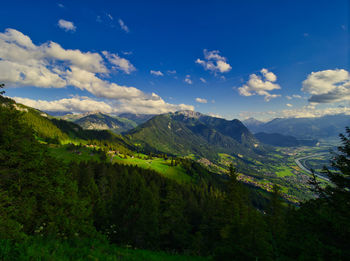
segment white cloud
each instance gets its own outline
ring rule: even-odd
[[[106,51],[102,51],[103,54],[112,65],[113,63],[113,69],[120,70],[126,73],[126,74],[130,74],[132,72],[136,70],[136,68],[132,65],[130,61],[124,58],[119,57],[118,54],[113,54]]]
[[[206,104],[207,102],[207,100],[202,98],[196,98],[196,100],[195,98],[196,102]]]
[[[167,73],[170,74],[176,74],[176,70],[168,70]]]
[[[289,107],[293,107],[293,105],[289,103],[287,103],[286,106]]]
[[[186,75],[185,79],[184,80],[185,82],[189,84],[193,84],[192,79],[191,81],[191,76],[190,75]]]
[[[266,79],[267,80],[271,82],[275,82],[277,80],[277,76],[273,73],[268,71],[268,70],[264,68],[260,71],[262,74]]]
[[[348,107],[334,107],[319,109],[311,108],[307,106],[306,106],[299,109],[289,110],[284,110],[279,114],[283,117],[287,118],[291,117],[300,118],[304,118],[311,117],[311,118],[315,117],[319,117],[327,115],[345,114],[350,115],[350,108]]]
[[[116,113],[115,109],[107,103],[101,101],[97,101],[89,98],[68,98],[57,100],[52,101],[38,100],[34,100],[26,98],[17,97],[13,97],[14,100],[19,103],[44,111],[51,111],[55,112],[59,111],[64,112],[77,112],[75,113],[85,112],[98,111],[106,113]]]
[[[66,7],[61,3],[56,4],[61,8],[62,8]]]
[[[263,78],[255,74],[250,74],[248,82],[241,87],[238,88],[239,94],[243,96],[247,96],[258,95],[265,96],[265,101],[268,101],[274,98],[281,96],[276,94],[271,94],[270,91],[276,90],[281,88],[278,84],[274,83],[277,79],[276,75],[266,69],[263,69],[260,71],[263,77]]]
[[[155,94],[147,94],[134,87],[124,86],[102,79],[110,73],[106,66],[105,61],[99,53],[83,52],[79,50],[69,50],[62,48],[59,44],[52,42],[44,43],[40,45],[35,45],[29,37],[13,29],[7,29],[4,33],[0,33],[0,82],[6,83],[8,87],[18,86],[19,87],[31,86],[45,88],[64,88],[68,86],[73,86],[79,89],[87,91],[99,98],[104,98],[109,100],[108,104],[117,108],[126,110],[143,112],[142,110],[162,113],[169,111],[174,111],[182,108],[193,109],[193,106],[185,105],[184,104],[176,105],[166,103],[162,98]],[[129,72],[131,71],[130,65],[119,64],[120,67]],[[113,67],[117,64],[110,63]]]
[[[349,72],[343,69],[337,69],[333,70],[326,70],[322,71],[314,72],[308,75],[307,79],[303,81],[302,91],[303,91],[312,95],[309,99],[310,102],[321,103],[330,103],[342,101],[346,101],[350,100],[350,76]]]
[[[160,71],[158,71],[150,70],[150,74],[157,76],[164,76],[164,74]]]
[[[218,118],[222,118],[223,120],[224,117],[222,115],[214,113],[209,113],[208,115],[212,117]]]
[[[176,105],[167,103],[165,101],[155,94],[151,94],[153,95],[153,99],[147,99],[149,100],[138,98],[137,98],[130,100],[121,100],[122,104],[119,107],[119,111],[126,112],[136,113],[151,114],[158,114],[162,113],[173,112],[181,110],[194,110],[194,106],[191,105],[181,104]]]
[[[120,26],[122,30],[128,33],[129,32],[129,28],[128,27],[124,22],[122,19],[119,19],[118,21]]]
[[[193,106],[182,104],[177,105],[169,104],[165,102],[161,99],[154,99],[151,103],[141,99],[135,99],[131,101],[125,102],[121,101],[121,104],[115,104],[102,101],[97,101],[90,98],[75,97],[71,98],[51,101],[39,100],[35,100],[26,98],[16,97],[12,97],[17,102],[43,111],[64,112],[74,112],[78,113],[99,111],[100,112],[112,114],[127,112],[135,113],[150,114],[158,114],[170,112],[174,112],[180,110],[194,110]]]
[[[200,77],[200,81],[203,81],[201,82],[206,83],[206,80],[204,78]]]
[[[227,62],[227,58],[224,57],[220,55],[218,50],[210,51],[204,49],[204,55],[205,59],[203,60],[202,60],[198,58],[195,62],[196,63],[202,65],[205,70],[208,70],[214,72],[215,74],[219,72],[224,73],[229,71],[233,68]]]
[[[58,26],[62,29],[66,31],[74,31],[72,32],[76,31],[76,27],[73,22],[72,22],[62,19],[61,18],[58,22]]]
[[[286,97],[288,100],[292,100],[293,98],[297,99],[301,99],[304,98],[300,95],[293,94],[292,96],[286,96]]]
[[[300,108],[280,110],[267,111],[257,112],[246,111],[240,113],[240,118],[245,118],[254,117],[258,119],[270,120],[277,117],[282,118],[310,118],[321,117],[327,115],[332,115],[343,114],[350,115],[350,107],[344,107],[346,106],[341,107],[337,106],[338,107],[332,107],[318,108],[316,104],[312,103],[307,105]]]

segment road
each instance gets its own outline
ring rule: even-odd
[[[307,156],[302,157],[295,159],[295,162],[298,166],[299,167],[306,172],[310,174],[312,174],[312,172],[303,165],[300,161],[305,159],[310,158],[317,156],[319,156],[324,154],[326,153],[317,153],[319,154],[314,154]],[[321,179],[328,181],[330,181],[329,179],[323,176],[316,173],[315,174],[316,176]]]

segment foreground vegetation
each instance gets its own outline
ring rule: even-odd
[[[119,260],[128,261],[135,261],[139,260],[156,261],[207,261],[212,259],[202,257],[181,255],[179,254],[172,254],[159,251],[153,251],[137,249],[133,249],[129,247],[119,247],[109,244],[106,240],[98,239],[77,239],[63,240],[48,238],[36,237],[32,237],[27,240],[18,244],[8,240],[0,240],[0,260],[7,261],[19,261],[36,260],[65,261],[72,260],[77,261],[94,260],[115,261]]]
[[[106,155],[101,153],[98,161],[66,161],[55,158],[48,151],[48,146],[37,141],[38,133],[23,120],[22,114],[4,98],[0,109],[0,222],[1,253],[9,260],[32,259],[38,254],[42,261],[48,253],[57,260],[64,260],[95,259],[106,260],[120,256],[125,260],[142,260],[146,254],[147,260],[167,260],[168,256],[161,253],[117,248],[108,244],[127,245],[133,248],[190,254],[197,256],[209,256],[217,260],[346,260],[350,255],[349,245],[350,231],[350,185],[349,181],[350,167],[350,130],[342,138],[343,146],[333,162],[333,167],[342,173],[325,170],[334,184],[323,189],[315,178],[312,185],[319,198],[303,203],[297,210],[291,206],[286,208],[281,200],[279,188],[274,186],[269,203],[255,206],[249,189],[240,182],[232,165],[227,180],[219,179],[201,170],[193,161],[185,160],[181,163],[186,172],[197,178],[191,183],[181,183],[163,176],[152,170],[135,166],[106,162]],[[107,236],[109,243],[96,240]]]

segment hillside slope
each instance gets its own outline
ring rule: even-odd
[[[77,124],[81,126],[81,127],[85,129],[96,130],[110,130],[118,134],[125,131],[135,128],[138,125],[135,122],[126,118],[118,117],[114,117],[101,113],[97,113],[93,114],[90,114],[74,121]]]
[[[147,122],[128,132],[126,136],[133,142],[144,144],[170,154],[179,155],[188,155],[193,154],[210,159],[216,159],[218,153],[221,152],[233,155],[243,155],[255,157],[265,149],[260,144],[244,125],[240,121],[236,120],[229,121],[204,115],[196,112],[188,111],[183,111],[172,113],[156,116]]]

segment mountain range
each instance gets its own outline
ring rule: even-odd
[[[243,124],[238,120],[234,120],[230,121],[205,115],[192,111],[181,111],[179,112],[164,114],[156,116],[132,130],[126,133],[126,138],[135,144],[151,147],[166,153],[174,155],[189,155],[193,154],[210,159],[216,159],[219,153],[225,153],[239,157],[241,155],[255,157],[266,149],[260,143]]]
[[[124,113],[117,116],[113,116],[109,115],[99,112],[91,112],[93,113],[75,114],[68,114],[58,117],[61,119],[67,120],[76,123],[84,129],[91,130],[110,130],[115,133],[119,134],[126,131],[130,130],[134,128],[138,125],[150,119],[153,115],[140,114]]]
[[[339,133],[344,133],[346,126],[350,126],[350,116],[343,114],[339,114],[337,115],[328,115],[320,117],[312,118],[277,118],[267,122],[261,122],[251,118],[242,122],[248,127],[251,132],[256,133],[260,132],[271,133],[277,133],[296,137],[298,139],[306,139],[337,140]]]

